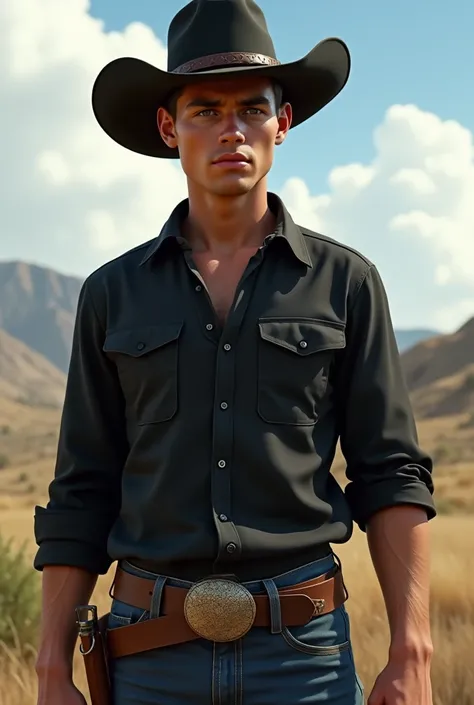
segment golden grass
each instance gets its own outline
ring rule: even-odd
[[[435,649],[432,672],[434,705],[474,705],[474,592],[471,582],[474,576],[474,517],[441,517],[431,522],[433,542],[432,561],[432,630]],[[351,619],[352,635],[357,667],[368,694],[377,675],[385,665],[388,645],[388,627],[383,602],[364,537],[357,529],[353,539],[344,546],[334,547],[342,561],[350,596],[347,606]],[[36,680],[32,663],[18,657],[15,651],[0,648],[0,705],[34,705],[36,701]],[[31,538],[31,510],[2,510],[2,529],[21,542],[25,538]],[[108,608],[109,575],[100,579],[94,598],[101,611]],[[76,684],[86,692],[84,676],[80,655],[76,653]],[[31,557],[35,549],[32,541],[29,549]]]

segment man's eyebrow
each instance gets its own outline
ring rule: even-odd
[[[239,101],[239,105],[245,106],[256,105],[265,105],[270,106],[271,102],[267,96],[261,95],[254,95]]]
[[[202,107],[207,108],[219,107],[223,102],[219,100],[213,100],[206,98],[200,97],[198,96],[186,104],[186,108]]]
[[[206,108],[214,108],[222,106],[223,101],[218,99],[211,99],[198,96],[186,104],[186,109],[199,107]],[[261,95],[253,95],[238,101],[238,104],[242,106],[263,105],[271,106],[271,102],[268,97]]]

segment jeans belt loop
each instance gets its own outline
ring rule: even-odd
[[[152,595],[150,610],[150,618],[156,618],[160,616],[161,609],[161,605],[164,587],[167,579],[166,576],[159,576],[155,582]]]
[[[273,580],[264,578],[263,583],[268,594],[270,611],[271,633],[274,634],[280,634],[283,630],[280,598],[278,590]]]

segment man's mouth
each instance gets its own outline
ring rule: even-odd
[[[226,153],[221,155],[213,161],[213,164],[221,166],[244,166],[249,164],[249,160],[247,156],[241,153]]]

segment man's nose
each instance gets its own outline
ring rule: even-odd
[[[232,116],[227,119],[220,136],[220,142],[223,144],[227,143],[236,144],[240,144],[245,142],[245,136],[239,122],[235,116]]]

